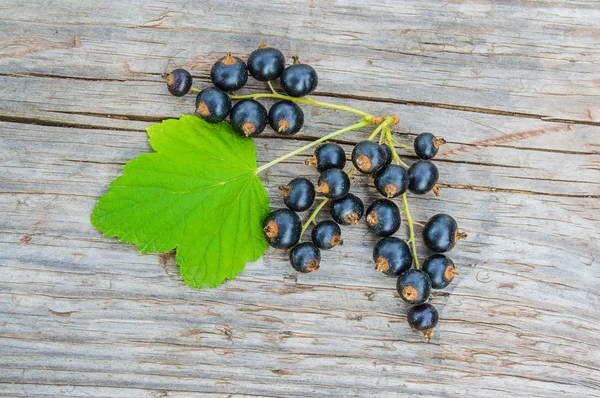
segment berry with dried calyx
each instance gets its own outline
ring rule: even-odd
[[[320,250],[316,245],[310,242],[305,242],[299,244],[291,249],[289,256],[290,262],[292,266],[296,271],[304,273],[313,272],[319,269],[320,259],[321,261]]]
[[[458,226],[456,220],[447,214],[439,213],[430,218],[423,228],[423,242],[429,249],[435,252],[442,253],[451,250],[459,239],[466,239],[467,234],[458,230]]]
[[[396,288],[398,293],[403,300],[409,304],[420,304],[425,302],[429,297],[432,285],[429,276],[423,270],[411,269],[401,274],[398,279]]]
[[[340,199],[347,195],[350,189],[350,180],[347,174],[343,170],[335,168],[329,169],[322,172],[319,177],[316,192],[321,194],[326,197],[333,200]]]
[[[345,197],[331,202],[330,211],[332,217],[334,221],[341,225],[354,225],[358,223],[362,216],[364,211],[364,204],[359,198],[349,192]]]
[[[440,147],[446,143],[445,139],[436,137],[430,133],[421,133],[415,138],[414,145],[414,150],[416,155],[420,158],[425,160],[434,158],[437,154]]]
[[[268,46],[262,42],[261,42],[258,48],[251,53],[248,59],[248,71],[256,80],[263,81],[271,81],[280,77],[284,70],[285,66],[285,58],[281,51],[277,49]]]
[[[211,123],[217,123],[225,120],[231,111],[231,102],[229,97],[225,92],[218,88],[214,87],[203,89],[197,96],[196,101],[196,113],[203,119]]]
[[[373,202],[366,211],[366,222],[369,230],[378,236],[385,237],[392,235],[399,229],[401,223],[400,212],[396,204],[387,199],[378,199]]]
[[[279,189],[283,192],[284,202],[287,207],[291,210],[298,212],[306,211],[311,207],[315,199],[315,189],[313,183],[309,180],[303,177],[299,177],[292,180],[289,184],[280,186]]]
[[[311,238],[314,244],[318,247],[323,250],[328,250],[336,246],[340,246],[343,244],[343,240],[341,238],[341,230],[338,224],[331,220],[326,220],[318,223],[313,229],[311,234]]]
[[[375,262],[375,269],[378,271],[391,276],[398,276],[409,269],[411,267],[413,260],[411,252],[407,243],[403,240],[396,237],[390,236],[382,239],[377,243],[373,251],[373,258]]]
[[[289,249],[297,243],[300,237],[302,226],[301,220],[297,214],[291,210],[287,209],[280,209],[274,211],[267,216],[263,222],[263,231],[269,244],[273,247],[279,249]]]
[[[268,116],[269,124],[273,130],[282,135],[292,135],[297,133],[302,128],[304,121],[304,114],[301,108],[293,102],[288,100],[283,100],[272,105],[269,111]]]
[[[259,135],[265,128],[267,121],[267,112],[263,105],[256,101],[251,99],[243,99],[236,103],[231,110],[231,123],[237,133],[245,137],[253,137]]]
[[[406,170],[402,166],[391,164],[384,167],[375,174],[374,184],[379,193],[388,198],[393,198],[401,195],[406,192],[408,185],[408,175]]]
[[[442,289],[448,286],[453,279],[458,273],[454,264],[451,259],[441,254],[433,254],[424,261],[422,268],[429,276],[432,282],[432,289]]]
[[[187,70],[183,69],[175,69],[169,74],[163,74],[162,77],[166,81],[167,87],[169,92],[174,96],[180,97],[186,95],[192,87],[193,80],[191,74]]]
[[[313,156],[305,161],[305,164],[316,167],[319,172],[334,168],[343,169],[346,163],[346,154],[342,147],[333,143],[324,143],[317,147]]]
[[[212,83],[217,87],[224,91],[229,92],[241,89],[246,84],[248,77],[247,65],[240,58],[232,56],[230,51],[227,55],[219,60],[212,66],[210,75]]]
[[[408,187],[409,191],[416,194],[424,194],[432,190],[438,181],[439,173],[437,168],[431,161],[425,160],[420,160],[413,163],[407,170],[409,182]]]
[[[377,144],[369,140],[365,140],[360,142],[354,147],[351,158],[354,165],[360,172],[367,174],[373,174],[383,167],[387,158],[386,154],[382,148]]]
[[[281,75],[280,82],[281,88],[288,96],[295,97],[303,97],[313,92],[316,88],[318,84],[318,76],[316,70],[309,65],[300,64],[297,56],[293,56],[294,64],[287,67]]]
[[[439,315],[438,312],[434,306],[428,303],[413,306],[409,311],[407,317],[408,324],[414,329],[424,334],[426,342],[429,342],[431,338],[433,330],[437,324],[439,319]]]

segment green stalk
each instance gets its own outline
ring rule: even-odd
[[[409,242],[411,245],[413,258],[414,260],[416,269],[421,269],[421,265],[419,261],[416,249],[415,235],[414,230],[414,223],[409,209],[408,202],[406,194],[402,194],[403,205],[404,209],[403,209],[406,215],[407,221],[409,228]]]
[[[328,199],[322,200],[322,201],[315,209],[309,218],[305,223],[302,228],[300,237],[302,237],[307,229],[311,222],[313,222],[316,218],[321,209],[331,200],[327,198]]]

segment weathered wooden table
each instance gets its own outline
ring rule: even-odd
[[[0,7],[0,396],[76,397],[309,396],[600,396],[600,3],[591,1],[477,2],[400,1],[173,1],[5,0]],[[104,237],[89,225],[90,210],[128,160],[149,150],[145,126],[193,110],[193,95],[178,99],[169,95],[159,75],[179,65],[189,69],[200,86],[207,85],[210,65],[227,50],[245,56],[262,40],[315,66],[321,79],[316,98],[354,105],[376,114],[398,113],[403,122],[394,129],[399,140],[409,144],[418,132],[431,131],[450,141],[437,158],[444,187],[441,198],[411,196],[412,213],[421,223],[437,212],[452,213],[470,236],[451,253],[461,272],[452,285],[432,297],[442,319],[429,345],[405,324],[406,307],[393,293],[394,281],[372,270],[371,251],[375,240],[363,226],[344,229],[345,246],[324,254],[320,272],[296,276],[283,254],[272,249],[235,279],[217,289],[197,291],[183,285],[171,255],[139,255],[134,247]],[[256,140],[261,163],[354,121],[351,115],[306,107],[307,127],[293,140],[266,134]],[[274,208],[282,205],[276,186],[299,174],[316,177],[299,156],[263,175]],[[377,195],[360,176],[354,190],[368,202]],[[346,149],[367,133],[361,132],[343,137]],[[266,89],[253,81],[243,92]]]

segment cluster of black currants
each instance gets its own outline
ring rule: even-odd
[[[249,74],[257,80],[263,82],[269,82],[279,79],[281,88],[287,96],[296,98],[308,95],[316,89],[318,82],[317,72],[311,66],[300,63],[298,57],[293,56],[293,64],[286,67],[285,58],[281,51],[261,43],[259,47],[249,55],[248,63],[230,53],[216,62],[211,69],[210,77],[214,87],[202,89],[198,94],[196,100],[196,114],[206,121],[212,123],[223,122],[229,115],[231,124],[237,133],[245,137],[254,137],[262,133],[268,123],[274,131],[282,135],[293,135],[302,128],[304,121],[303,110],[291,100],[282,100],[273,104],[268,112],[260,102],[251,98],[245,98],[238,101],[233,105],[229,94],[244,87],[247,82]],[[177,69],[162,77],[166,80],[169,92],[176,96],[183,96],[192,89],[192,76],[186,69]]]

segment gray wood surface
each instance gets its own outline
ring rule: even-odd
[[[600,3],[592,1],[371,1],[172,1],[6,0],[0,6],[0,397],[365,396],[506,397],[600,396],[600,34]],[[90,211],[126,162],[149,149],[144,129],[150,124],[193,110],[193,95],[178,99],[168,95],[159,74],[181,65],[191,70],[199,87],[207,85],[210,65],[227,50],[245,57],[262,40],[315,66],[321,80],[315,98],[354,106],[376,114],[398,113],[403,121],[393,130],[400,141],[409,144],[420,131],[431,131],[449,140],[438,157],[443,196],[409,197],[414,218],[422,223],[438,211],[452,214],[470,235],[450,253],[461,272],[449,288],[435,293],[431,301],[440,309],[441,321],[429,345],[405,323],[406,306],[394,294],[394,281],[371,269],[371,252],[375,241],[363,225],[343,229],[345,245],[324,254],[320,272],[297,276],[281,252],[269,249],[260,261],[248,265],[239,277],[214,290],[195,291],[183,285],[172,255],[139,255],[133,246],[104,238],[88,224]],[[268,133],[255,140],[261,164],[356,120],[349,114],[305,107],[306,127],[293,140]],[[296,175],[318,177],[298,156],[263,174],[273,208],[283,205],[276,187]],[[378,196],[366,178],[359,176],[353,190],[367,202]],[[369,132],[363,130],[340,138],[347,151]],[[242,92],[265,90],[265,86],[253,81]]]

